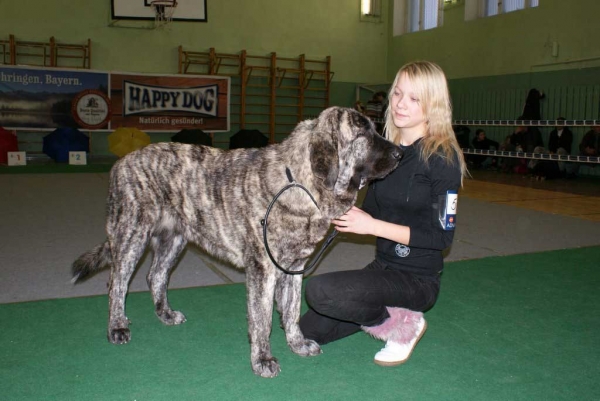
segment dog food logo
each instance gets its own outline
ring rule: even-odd
[[[406,257],[408,256],[410,252],[410,248],[408,246],[401,244],[397,244],[395,248],[395,250],[396,254],[400,257]]]
[[[87,90],[80,93],[73,99],[72,106],[72,113],[74,118],[80,126],[89,129],[100,128],[107,124],[110,118],[110,100],[103,92],[96,90]]]
[[[163,87],[139,84],[134,82],[124,81],[124,95],[123,112],[124,116],[146,113],[179,112],[183,112],[215,117],[217,116],[218,96],[218,85],[211,85],[188,88],[170,87]]]

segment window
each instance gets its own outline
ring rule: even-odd
[[[537,7],[539,4],[539,0],[481,0],[481,6],[482,16],[486,17],[519,10],[532,7]]]
[[[382,7],[381,0],[361,0],[360,21],[367,22],[382,22]]]
[[[443,17],[443,10],[444,0],[394,0],[394,35],[401,35],[408,32],[415,32],[435,28],[442,25]]]
[[[413,32],[435,28],[442,25],[441,23],[442,9],[443,2],[438,0],[409,0],[408,8],[409,10],[409,32]]]

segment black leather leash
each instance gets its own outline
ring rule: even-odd
[[[337,235],[338,231],[334,229],[327,237],[321,248],[313,260],[309,265],[302,270],[298,271],[291,271],[284,268],[277,263],[271,253],[268,243],[267,235],[268,217],[272,208],[279,197],[286,191],[291,188],[297,187],[305,191],[318,209],[319,209],[318,204],[308,189],[302,185],[294,181],[290,170],[286,166],[286,173],[287,177],[290,182],[277,193],[268,206],[266,212],[264,219],[260,220],[263,227],[263,239],[266,252],[273,263],[278,269],[287,274],[294,275],[303,274],[310,271],[314,268],[326,249]]]

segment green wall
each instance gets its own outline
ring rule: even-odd
[[[440,63],[449,78],[456,119],[515,118],[520,113],[527,91],[534,86],[549,94],[543,106],[543,118],[551,119],[563,114],[567,118],[599,119],[596,91],[600,86],[600,31],[593,19],[600,13],[600,0],[540,0],[539,7],[492,17],[465,21],[465,2],[445,9],[443,27],[394,37],[392,22],[394,0],[383,0],[385,14],[382,23],[359,22],[359,1],[335,0],[207,0],[208,22],[177,22],[162,30],[140,29],[149,26],[149,22],[119,21],[120,27],[111,26],[110,0],[0,0],[0,39],[7,39],[10,33],[25,41],[47,41],[52,36],[62,43],[84,43],[89,37],[92,41],[92,68],[100,70],[159,73],[176,73],[178,69],[177,46],[182,45],[186,50],[205,51],[212,47],[223,53],[236,53],[244,49],[250,54],[263,55],[275,52],[282,57],[295,57],[304,53],[309,59],[331,56],[333,76],[330,104],[350,106],[354,103],[357,84],[380,84],[392,81],[398,67],[411,60],[426,59]],[[502,138],[506,129],[488,128],[493,137]],[[552,42],[559,43],[558,57],[552,56]],[[370,91],[361,91],[361,99],[366,102],[370,97]],[[577,139],[582,135],[583,128],[576,131]]]
[[[540,0],[539,7],[498,16],[465,21],[465,3],[445,9],[443,26],[436,29],[393,37],[391,20],[394,0],[383,0],[385,14],[382,23],[359,22],[359,1],[335,0],[279,0],[207,0],[208,22],[175,22],[166,29],[135,29],[149,26],[149,22],[118,21],[119,27],[110,26],[110,0],[30,0],[26,1],[0,0],[0,40],[13,33],[18,40],[47,41],[51,35],[63,43],[83,43],[90,37],[92,41],[92,69],[104,70],[161,73],[176,73],[178,65],[177,48],[180,44],[187,50],[207,51],[211,46],[223,53],[236,53],[245,48],[250,54],[260,55],[274,52],[283,57],[295,57],[303,53],[311,58],[332,57],[333,82],[331,104],[352,105],[355,95],[355,84],[390,82],[401,64],[414,59],[428,59],[441,64],[450,80],[468,80],[477,77],[495,77],[485,82],[492,86],[504,76],[511,82],[513,75],[528,74],[525,78],[514,78],[528,87],[540,73],[555,70],[568,70],[572,72],[560,78],[578,80],[583,68],[600,67],[600,30],[585,17],[600,14],[600,0]],[[559,57],[551,57],[552,42],[559,44]],[[481,81],[472,80],[474,85],[480,85]],[[470,84],[461,82],[464,88]]]
[[[350,104],[354,97],[354,84],[390,82],[401,64],[414,59],[428,59],[441,64],[450,80],[527,74],[532,82],[539,73],[555,70],[569,70],[576,81],[583,68],[600,67],[600,29],[587,19],[600,14],[600,0],[540,0],[540,7],[493,17],[464,21],[465,4],[445,9],[443,26],[436,29],[393,37],[391,19],[394,0],[383,0],[385,14],[382,23],[359,22],[359,1],[335,0],[279,0],[207,0],[208,22],[177,22],[162,30],[140,29],[149,22],[120,21],[116,24],[128,27],[111,27],[110,0],[30,0],[26,1],[0,0],[0,40],[13,33],[18,40],[46,41],[53,35],[59,42],[82,43],[90,37],[92,41],[92,68],[102,70],[171,73],[177,73],[177,47],[181,45],[188,50],[207,51],[211,46],[224,53],[236,53],[243,49],[252,54],[267,54],[274,52],[283,57],[295,57],[303,53],[312,58],[332,56],[333,84],[332,103]],[[559,44],[559,57],[551,57],[552,42]]]
[[[110,26],[110,0],[30,0],[24,1],[0,0],[0,38],[6,39],[9,34],[14,34],[18,40],[33,41],[47,41],[50,36],[63,43],[82,43],[90,37],[92,41],[92,69],[160,73],[176,73],[178,69],[177,46],[182,45],[186,50],[205,51],[212,47],[223,53],[236,53],[244,49],[255,55],[267,55],[274,52],[283,57],[295,57],[304,53],[309,59],[331,56],[335,82],[358,82],[384,79],[386,71],[387,23],[359,23],[359,1],[335,0],[278,0],[207,0],[208,22],[176,22],[164,29],[133,29],[148,26],[149,22],[121,21],[117,23],[120,27]]]
[[[593,20],[600,12],[600,0],[541,0],[538,7],[491,17],[465,21],[465,4],[445,9],[444,24],[440,28],[393,37],[391,27],[389,37],[388,80],[392,79],[399,66],[415,58],[433,60],[441,65],[450,79],[525,73],[533,74],[541,71],[587,68],[600,66],[600,31]],[[552,56],[552,42],[557,42],[559,46],[558,58]]]

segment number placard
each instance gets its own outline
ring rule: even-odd
[[[26,165],[26,152],[24,151],[19,151],[17,152],[7,152],[8,160],[8,165],[11,166],[22,166]]]
[[[87,165],[87,153],[84,151],[70,151],[69,154],[69,164],[72,165]]]

